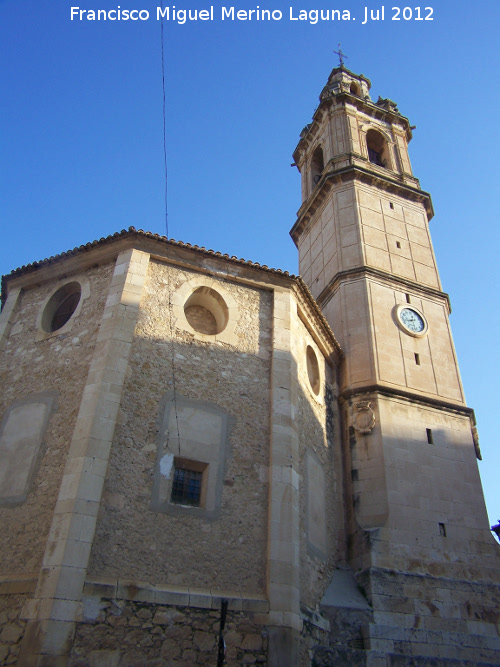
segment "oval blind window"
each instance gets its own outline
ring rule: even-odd
[[[74,313],[80,301],[81,295],[81,286],[76,281],[65,285],[54,293],[48,302],[42,317],[42,326],[44,330],[50,333],[56,331],[61,328],[67,323]]]

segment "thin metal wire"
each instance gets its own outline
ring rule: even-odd
[[[166,103],[165,80],[164,40],[164,33],[163,18],[160,19],[161,32],[161,49],[162,71],[162,82],[163,104],[163,141],[164,163],[165,185],[165,190],[164,194],[165,202],[165,217],[166,237],[169,238],[168,217],[168,179],[166,141]],[[163,16],[163,0],[161,0],[161,12]]]
[[[161,50],[162,72],[163,115],[163,142],[164,164],[165,186],[165,225],[167,242],[169,237],[168,214],[168,176],[167,161],[166,138],[166,105],[165,78],[164,33],[163,18],[160,19],[161,32]],[[179,457],[181,453],[181,449],[177,402],[176,379],[175,356],[174,331],[173,322],[173,306],[171,296],[172,294],[169,270],[167,280],[168,302],[168,314],[170,335],[173,401],[175,419],[178,442]],[[166,448],[169,449],[170,427],[167,431]],[[163,0],[161,0],[161,12],[163,16]]]

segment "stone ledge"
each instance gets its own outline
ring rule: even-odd
[[[262,596],[250,594],[243,594],[237,591],[231,591],[174,585],[153,585],[146,582],[140,582],[133,580],[122,580],[104,577],[93,577],[86,580],[83,591],[85,596],[112,599],[119,599],[169,605],[174,605],[206,609],[219,609],[223,599],[228,600],[228,609],[232,611],[245,611],[265,614],[269,613],[269,601]]]
[[[0,595],[8,595],[15,594],[32,593],[35,591],[38,579],[36,575],[28,574],[30,575],[6,575],[0,577]]]

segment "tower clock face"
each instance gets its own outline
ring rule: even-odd
[[[407,333],[414,336],[424,336],[427,332],[428,326],[425,318],[423,314],[419,312],[416,308],[407,306],[399,306],[397,312],[397,320],[403,330]]]

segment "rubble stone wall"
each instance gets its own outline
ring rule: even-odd
[[[208,277],[210,288],[229,296],[235,307],[230,313],[232,332],[229,343],[209,335],[195,337],[185,328],[177,327],[178,321],[169,306],[169,290],[181,290],[186,282],[200,284],[200,274],[152,260],[143,294],[108,471],[101,514],[99,518],[89,569],[89,575],[117,576],[140,581],[235,590],[256,593],[265,591],[269,446],[269,401],[272,292]],[[151,504],[162,407],[166,395],[172,396],[174,370],[176,394],[188,400],[199,401],[223,410],[228,416],[229,429],[219,515],[215,520],[183,514],[178,516],[153,510]],[[177,446],[171,454],[178,455]]]
[[[25,602],[30,599],[36,585],[36,579],[26,577],[5,578],[0,583],[0,665],[18,665],[18,658],[21,646],[21,641],[25,631],[26,621],[23,617],[22,611]]]
[[[163,605],[117,599],[86,598],[87,619],[77,625],[75,638],[69,663],[70,667],[91,667],[95,665],[148,666],[190,667],[196,665],[211,667],[217,664],[217,652],[221,613],[220,609],[204,609],[192,607]],[[226,646],[226,667],[236,667],[242,665],[267,665],[267,627],[256,623],[253,612],[228,611],[223,635]]]
[[[0,358],[0,420],[15,400],[22,400],[34,394],[49,392],[56,396],[29,487],[26,502],[13,506],[0,508],[0,551],[2,555],[0,574],[9,575],[37,573],[40,567],[65,464],[66,456],[78,411],[113,270],[113,264],[90,269],[86,274],[90,293],[82,304],[79,314],[75,316],[69,332],[46,336],[40,335],[37,319],[45,301],[55,287],[53,281],[21,292],[16,308],[16,314]]]

